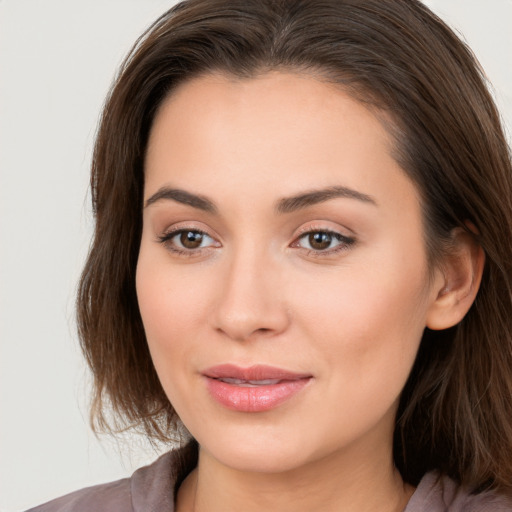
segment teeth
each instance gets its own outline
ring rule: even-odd
[[[256,385],[273,385],[278,383],[281,381],[278,379],[267,379],[265,380],[251,380],[247,381],[251,384]]]
[[[239,385],[245,383],[246,381],[240,379],[230,378],[222,378],[218,380],[231,384]]]
[[[280,382],[280,379],[276,379],[254,380],[247,380],[232,378],[220,378],[221,381],[227,383],[244,387],[264,386],[276,384]]]

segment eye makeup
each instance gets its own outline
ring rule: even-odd
[[[170,229],[157,237],[157,242],[163,245],[167,251],[179,256],[190,257],[203,255],[205,251],[221,247],[221,244],[204,230],[192,226],[188,227],[184,226],[179,226]]]

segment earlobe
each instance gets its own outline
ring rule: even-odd
[[[444,259],[440,267],[436,287],[433,291],[435,295],[428,312],[426,326],[433,330],[440,330],[452,327],[461,321],[469,310],[475,299],[480,286],[485,260],[485,253],[472,234],[461,228],[456,228],[453,232],[452,248],[449,253]]]

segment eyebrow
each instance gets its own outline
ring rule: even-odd
[[[289,213],[315,205],[336,198],[344,198],[355,199],[370,204],[377,205],[375,199],[371,196],[343,186],[335,186],[317,190],[307,191],[294,196],[279,200],[276,207],[277,213]]]
[[[280,199],[276,205],[276,211],[281,214],[294,212],[332,199],[341,198],[355,199],[370,204],[377,205],[375,199],[371,196],[343,186],[335,186],[317,190],[308,191],[289,197]],[[210,213],[217,213],[217,208],[213,202],[207,198],[203,196],[191,193],[181,189],[166,187],[161,187],[159,190],[147,199],[144,206],[145,208],[161,200],[172,200],[201,210]]]
[[[217,209],[213,202],[203,196],[194,194],[181,189],[176,189],[167,187],[163,187],[146,200],[144,207],[145,208],[161,200],[172,200],[204,211],[210,213],[216,213]]]

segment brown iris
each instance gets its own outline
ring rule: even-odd
[[[313,232],[308,235],[308,241],[311,248],[317,250],[323,250],[327,249],[331,245],[333,237],[330,233],[326,232]]]
[[[204,237],[202,233],[195,231],[183,231],[180,235],[180,242],[182,246],[188,249],[195,249],[200,247]]]

